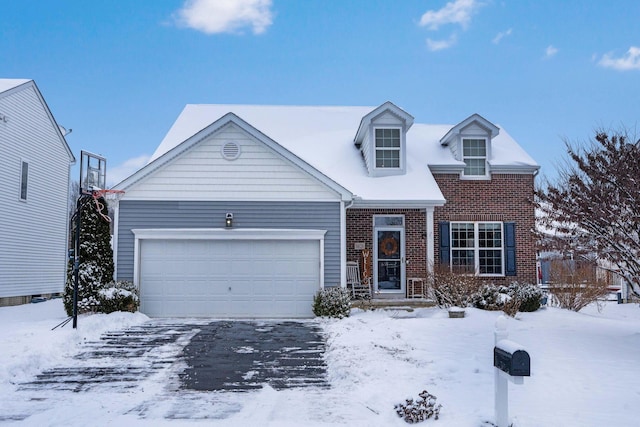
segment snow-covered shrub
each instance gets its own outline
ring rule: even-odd
[[[541,289],[537,285],[531,284],[521,284],[517,282],[513,282],[508,289],[510,295],[519,301],[518,311],[523,312],[532,312],[537,311],[540,307],[543,294]]]
[[[502,310],[506,301],[510,298],[508,290],[505,286],[497,286],[493,284],[482,284],[477,292],[472,295],[471,299],[471,303],[473,307],[485,310],[495,311]]]
[[[525,312],[530,312],[538,310],[540,308],[542,293],[536,285],[526,284],[522,284],[514,282],[507,287],[502,285],[487,284],[483,284],[475,294],[471,298],[471,302],[474,307],[485,310],[501,310],[513,317],[518,311]]]
[[[346,289],[338,286],[321,289],[314,297],[313,306],[313,313],[317,316],[337,317],[338,318],[349,317],[351,306],[351,293]]]
[[[117,311],[121,311],[136,312],[139,307],[139,299],[138,292],[133,283],[126,281],[120,281],[108,284],[107,286],[99,290],[98,296],[99,302],[97,309],[97,311],[104,313],[109,313]]]
[[[443,267],[434,269],[430,274],[429,279],[430,287],[429,294],[430,298],[434,299],[439,307],[444,308],[448,308],[453,306],[463,308],[469,306],[472,296],[477,292],[479,285],[476,278],[472,275],[456,273],[449,270],[448,265]]]
[[[434,421],[438,419],[442,404],[436,404],[437,397],[424,390],[419,395],[419,399],[415,401],[412,399],[408,399],[402,404],[395,405],[396,413],[406,422],[411,424],[421,422],[433,417]]]

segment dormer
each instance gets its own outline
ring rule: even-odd
[[[406,135],[414,120],[412,116],[391,102],[386,102],[362,118],[354,140],[355,145],[359,148],[362,153],[369,176],[379,176],[402,175],[406,173]]]
[[[455,159],[465,164],[460,174],[461,179],[479,180],[490,179],[489,159],[491,158],[491,145],[493,138],[499,134],[499,128],[478,114],[473,114],[452,128],[447,133],[440,141],[441,145],[449,147]]]

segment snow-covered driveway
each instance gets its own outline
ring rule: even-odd
[[[5,399],[0,421],[20,421],[51,409],[52,405],[62,404],[70,398],[67,392],[83,394],[89,399],[100,398],[115,392],[143,396],[149,384],[164,385],[163,392],[129,407],[128,412],[143,417],[159,401],[175,400],[174,409],[165,410],[165,418],[191,418],[192,413],[184,412],[185,405],[182,396],[191,402],[198,391],[236,392],[254,390],[267,386],[280,390],[295,387],[327,387],[326,366],[323,357],[325,343],[316,322],[272,321],[212,321],[188,319],[153,319],[127,328],[104,333],[96,340],[85,340],[79,347],[80,351],[60,364],[38,373],[33,380],[18,384],[15,392]],[[229,410],[222,404],[218,416],[225,416]]]

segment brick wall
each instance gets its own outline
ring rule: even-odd
[[[405,215],[405,253],[408,263],[406,267],[406,277],[426,277],[426,210],[416,209],[358,209],[352,208],[347,210],[347,234],[346,238],[347,250],[347,261],[361,261],[361,250],[355,248],[355,243],[364,243],[366,248],[372,250],[371,256],[373,260],[373,215]],[[370,265],[372,272],[374,266]]]
[[[434,214],[435,230],[435,264],[439,264],[439,247],[438,222],[443,221],[499,221],[516,223],[516,250],[517,276],[511,276],[503,278],[491,278],[491,282],[498,284],[508,284],[516,280],[521,282],[536,283],[536,263],[535,240],[533,232],[535,225],[534,207],[532,203],[534,188],[534,175],[506,174],[493,174],[491,180],[461,180],[458,174],[433,174],[447,202],[444,206],[435,208]]]

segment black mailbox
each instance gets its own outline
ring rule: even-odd
[[[512,376],[530,376],[530,356],[525,350],[512,350],[501,348],[499,345],[494,348],[494,366]]]

